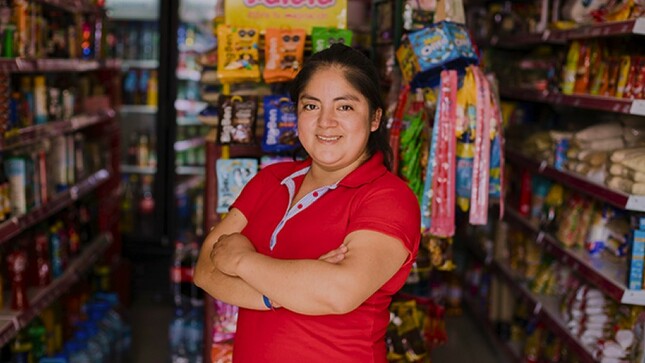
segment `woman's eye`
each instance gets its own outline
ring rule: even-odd
[[[352,110],[352,107],[349,105],[343,105],[338,108],[342,111],[348,111]]]
[[[303,104],[303,109],[308,111],[313,110],[316,108],[315,105],[311,104],[305,104],[304,106]]]

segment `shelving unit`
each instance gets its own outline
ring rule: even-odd
[[[559,312],[559,303],[555,297],[536,294],[529,290],[527,286],[518,279],[509,267],[487,255],[482,251],[470,243],[468,247],[474,255],[483,262],[498,276],[504,279],[512,288],[512,290],[519,298],[528,303],[532,311],[533,315],[543,322],[548,329],[564,341],[570,348],[574,352],[579,356],[580,362],[587,363],[592,363],[597,362],[592,353],[581,343],[579,339],[572,335],[567,328]]]
[[[95,60],[67,59],[40,59],[0,58],[0,73],[12,77],[22,78],[33,73],[45,75],[47,84],[61,74],[73,81],[77,79],[76,75],[92,73],[89,77],[103,88],[100,93],[93,91],[79,92],[76,99],[76,109],[84,112],[65,119],[48,121],[43,124],[6,130],[0,137],[0,154],[20,157],[36,145],[43,152],[48,139],[76,133],[81,133],[101,147],[96,159],[104,160],[106,164],[87,166],[92,170],[82,170],[82,180],[78,170],[64,191],[58,192],[48,191],[49,198],[43,200],[23,214],[14,214],[7,220],[0,222],[0,247],[6,251],[21,242],[36,243],[32,240],[23,238],[43,222],[58,216],[61,211],[75,206],[79,200],[91,194],[95,197],[97,214],[92,221],[92,240],[83,245],[80,254],[70,261],[62,275],[43,288],[28,287],[29,308],[18,311],[0,305],[0,345],[2,358],[7,358],[4,353],[9,351],[7,344],[25,328],[45,309],[85,278],[98,261],[120,253],[120,238],[117,227],[119,220],[117,197],[119,162],[118,149],[120,142],[115,107],[119,102],[119,77],[115,76],[123,65],[117,59],[100,59],[104,56],[97,51]],[[104,9],[91,0],[38,0],[47,8],[54,7],[73,14],[89,14],[93,17],[104,17]],[[10,90],[16,92],[22,90],[12,81]],[[0,264],[7,264],[4,253]],[[46,157],[46,162],[53,162],[53,158]],[[100,38],[94,46],[98,49]],[[75,144],[74,152],[80,151]],[[48,173],[47,182],[52,177]],[[100,155],[109,156],[104,159]]]
[[[523,155],[516,151],[507,149],[505,152],[506,159],[511,163],[526,169],[533,173],[547,177],[563,185],[581,192],[593,198],[607,203],[622,209],[641,212],[645,211],[645,196],[630,195],[622,192],[611,189],[601,184],[590,181],[581,175],[557,169],[551,166],[545,161],[539,162]]]
[[[15,311],[7,309],[0,309],[0,346],[4,345],[16,336],[20,330],[27,326],[31,320],[37,316],[46,308],[72,287],[76,283],[80,280],[83,275],[91,269],[98,259],[114,240],[110,234],[102,234],[93,240],[71,264],[67,268],[63,275],[50,283],[47,287],[38,289],[32,289],[28,292],[30,304],[29,309],[22,311]]]

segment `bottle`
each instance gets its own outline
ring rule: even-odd
[[[27,334],[31,343],[32,347],[32,355],[35,362],[37,362],[46,355],[46,330],[42,320],[40,317],[36,317],[29,325],[27,329]]]
[[[45,230],[41,229],[36,232],[35,237],[36,260],[37,276],[37,287],[44,287],[48,285],[51,281],[51,268],[49,260],[49,240]]]
[[[153,69],[150,73],[150,77],[148,81],[147,88],[147,99],[146,103],[148,106],[152,106],[156,107],[158,104],[158,86],[157,71]]]
[[[2,156],[0,156],[0,223],[9,218],[10,214],[10,210],[6,210],[5,205],[9,203],[8,186],[8,181],[5,175],[4,168],[5,170],[5,165],[3,161]]]
[[[6,259],[8,271],[10,275],[11,285],[11,309],[16,310],[23,310],[28,308],[29,304],[27,294],[27,290],[26,273],[28,260],[27,259],[27,253],[18,247],[8,255]]]
[[[186,320],[184,316],[185,312],[182,308],[176,307],[174,310],[174,315],[170,323],[169,330],[169,339],[171,362],[176,363],[185,362],[189,362],[186,350],[185,337],[185,330]]]
[[[137,165],[141,167],[147,167],[149,164],[149,151],[150,149],[148,132],[142,131],[139,135],[138,145],[137,150]]]
[[[46,123],[48,119],[47,104],[47,95],[45,78],[42,74],[34,77],[34,118],[35,124],[42,124]]]
[[[134,211],[134,200],[135,196],[134,193],[133,178],[133,174],[129,178],[125,175],[122,179],[124,193],[121,200],[121,218],[119,218],[120,225],[120,229],[122,233],[127,234],[132,233],[134,229],[134,220],[135,216]]]
[[[12,356],[11,363],[28,363],[33,361],[32,350],[32,345],[27,336],[26,331],[20,331],[11,344],[10,349]]]
[[[182,292],[182,282],[184,273],[183,270],[183,263],[186,252],[186,248],[184,243],[176,240],[171,260],[170,277],[171,292],[175,308],[185,312],[189,304],[184,298],[184,294]],[[180,314],[176,311],[175,315]]]
[[[20,91],[21,93],[20,116],[20,120],[21,127],[28,127],[34,125],[34,117],[33,113],[34,107],[34,92],[32,84],[33,80],[31,76],[22,76],[21,81],[21,87]]]

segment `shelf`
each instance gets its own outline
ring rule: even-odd
[[[121,113],[129,113],[150,114],[156,114],[158,110],[157,106],[139,105],[121,105],[119,109],[120,114]]]
[[[547,296],[536,294],[531,291],[522,283],[518,281],[512,271],[502,263],[489,258],[481,258],[484,254],[480,251],[476,251],[474,247],[470,247],[471,251],[485,262],[491,269],[495,273],[501,277],[510,285],[512,290],[523,299],[528,302],[535,316],[547,326],[550,331],[562,339],[580,359],[580,362],[587,363],[593,363],[597,362],[592,353],[582,344],[578,338],[572,335],[567,328],[559,312],[559,303],[557,298],[551,296]]]
[[[184,112],[188,114],[196,114],[203,110],[207,105],[207,103],[199,101],[183,100],[179,99],[175,101],[175,108],[177,111]]]
[[[624,21],[582,26],[574,29],[564,30],[547,30],[540,33],[522,34],[511,36],[501,36],[494,35],[490,37],[490,45],[494,46],[513,47],[533,46],[546,43],[557,44],[563,44],[570,40],[620,36],[629,35],[645,35],[645,16],[640,18]]]
[[[101,169],[76,185],[63,192],[56,195],[46,204],[40,207],[36,208],[21,216],[15,216],[6,221],[0,223],[0,246],[5,243],[9,242],[12,238],[31,227],[55,214],[64,208],[71,205],[80,198],[97,188],[110,178],[110,173],[105,169]]]
[[[200,126],[204,124],[198,120],[196,116],[180,116],[179,118],[178,116],[176,122],[177,126]]]
[[[547,164],[546,161],[539,162],[523,155],[519,152],[508,149],[505,152],[506,160],[512,163],[527,169],[531,172],[550,178],[568,187],[619,208],[634,211],[645,211],[645,196],[640,196],[627,194],[620,191],[613,190],[604,185],[593,182],[580,175],[566,171],[559,170]]]
[[[202,175],[196,174],[192,174],[195,175],[182,182],[176,184],[175,189],[175,195],[179,195],[187,193],[189,190],[194,189],[200,186],[203,186],[205,173],[200,174]],[[203,171],[205,167],[198,167]]]
[[[157,60],[122,60],[121,63],[121,68],[124,69],[136,68],[137,69],[146,69],[153,70],[159,68],[159,61]]]
[[[145,167],[134,165],[129,165],[121,164],[120,167],[120,172],[123,174],[136,174],[149,175],[153,175],[157,173],[157,168],[153,166],[149,166]]]
[[[201,72],[196,70],[184,69],[177,69],[176,74],[177,79],[180,80],[199,81],[201,78]]]
[[[174,150],[177,152],[185,151],[187,150],[196,148],[205,145],[205,141],[204,137],[198,137],[194,138],[180,141],[176,141],[174,144]]]
[[[38,316],[45,309],[73,286],[94,264],[112,242],[112,236],[109,234],[102,234],[96,238],[87,246],[83,250],[79,256],[75,258],[67,268],[63,275],[53,281],[47,287],[30,289],[29,293],[29,299],[30,307],[23,311],[18,311],[6,309],[0,309],[0,347],[3,346],[16,336],[20,330],[26,327],[34,317]]]
[[[530,232],[537,234],[535,240],[537,244],[542,245],[545,251],[553,256],[564,265],[574,271],[586,281],[594,285],[617,302],[628,304],[645,306],[645,290],[629,290],[624,282],[627,278],[627,260],[614,260],[591,256],[585,250],[571,249],[566,247],[552,235],[543,232],[536,226],[512,208],[507,208],[506,213],[507,220],[517,223]]]
[[[70,12],[86,12],[93,11],[101,9],[101,8],[93,4],[93,1],[87,0],[37,0],[41,3],[46,4],[60,8],[66,10]]]
[[[191,175],[204,176],[206,172],[205,170],[205,166],[177,166],[175,169],[175,173],[178,175],[190,176]]]
[[[0,141],[0,151],[17,148],[29,145],[34,143],[41,142],[43,138],[48,138],[77,131],[89,127],[113,120],[115,116],[115,111],[111,109],[107,109],[100,114],[94,115],[77,115],[66,121],[55,121],[40,125],[36,125],[19,129],[16,134],[6,138]]]
[[[505,98],[527,101],[546,103],[556,105],[611,112],[634,115],[645,116],[645,100],[636,100],[596,96],[579,94],[575,95],[566,95],[554,92],[542,91],[531,89],[515,88],[511,88],[500,92],[500,95]]]
[[[0,72],[83,72],[109,68],[120,68],[120,60],[107,60],[103,61],[72,59],[32,59],[10,58],[0,58]]]

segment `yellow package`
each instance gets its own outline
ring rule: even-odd
[[[574,90],[579,57],[580,53],[580,42],[576,41],[573,41],[570,46],[567,56],[565,66],[563,70],[562,81],[562,94],[572,94]]]
[[[270,83],[285,82],[294,79],[301,67],[303,62],[306,33],[304,29],[279,29],[272,28],[266,29],[265,36],[265,67],[263,73],[263,77],[266,83]]]
[[[624,96],[625,90],[629,76],[629,72],[631,67],[631,60],[630,56],[625,55],[620,57],[620,64],[619,68],[618,81],[616,85],[616,91],[615,98],[621,98]]]
[[[235,83],[248,81],[255,82],[260,81],[259,57],[258,47],[259,39],[259,30],[251,28],[244,28],[221,24],[217,28],[217,35],[219,43],[217,57],[218,73],[218,77],[221,83]]]

